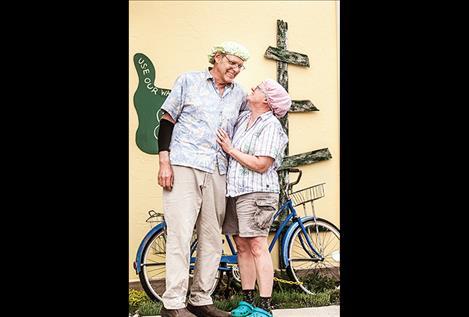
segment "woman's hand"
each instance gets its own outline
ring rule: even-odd
[[[223,149],[227,154],[231,154],[230,153],[233,149],[230,138],[226,132],[222,129],[220,127],[217,131],[217,142]]]
[[[226,132],[222,129],[218,129],[217,134],[217,142],[223,149],[227,154],[231,156],[234,160],[238,161],[241,165],[259,173],[263,173],[267,171],[269,167],[273,164],[274,159],[269,156],[257,156],[244,153],[236,149],[232,146],[230,138]]]

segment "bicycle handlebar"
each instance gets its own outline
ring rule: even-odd
[[[153,221],[152,220],[152,219],[160,217],[164,217],[163,213],[158,213],[153,210],[149,210],[148,212],[149,216],[146,220],[146,222],[154,222],[157,220]]]
[[[296,168],[289,168],[286,170],[290,173],[299,173],[298,178],[297,177],[296,181],[287,183],[287,194],[291,191],[293,186],[299,183],[300,180],[302,176],[302,171]]]

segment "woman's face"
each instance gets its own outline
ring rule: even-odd
[[[249,100],[249,104],[255,105],[261,103],[265,100],[268,99],[262,90],[262,88],[258,85],[256,86],[251,88],[251,92],[247,97],[248,102]]]

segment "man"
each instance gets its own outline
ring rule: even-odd
[[[209,62],[214,65],[205,71],[184,73],[178,77],[170,93],[162,106],[163,114],[158,135],[159,153],[159,161],[158,184],[163,187],[163,200],[165,219],[167,226],[166,265],[166,290],[162,297],[164,306],[161,311],[162,317],[180,316],[229,317],[230,313],[216,309],[209,292],[214,283],[221,255],[222,245],[221,228],[225,218],[227,157],[216,141],[217,128],[222,128],[231,135],[240,110],[246,110],[246,94],[240,85],[233,81],[243,68],[243,64],[249,57],[249,52],[245,47],[235,42],[226,42],[214,47],[209,55]],[[197,262],[187,308],[185,303],[189,278],[190,241],[195,223],[197,230]]]

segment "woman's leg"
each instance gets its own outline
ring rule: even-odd
[[[248,239],[251,254],[254,260],[258,286],[259,286],[259,293],[261,297],[271,297],[273,285],[273,265],[271,255],[268,249],[268,244],[267,237],[256,237]]]
[[[249,240],[253,238],[244,238],[234,235],[233,237],[236,244],[238,259],[238,265],[240,270],[242,290],[255,290],[256,274],[256,269],[254,259],[250,247]]]

